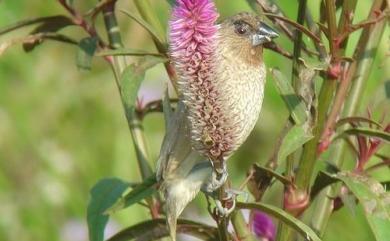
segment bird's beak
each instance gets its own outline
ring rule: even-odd
[[[278,37],[279,35],[276,31],[269,26],[264,23],[261,23],[256,33],[252,35],[252,45],[255,46],[272,41],[272,39]]]

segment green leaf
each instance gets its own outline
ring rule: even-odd
[[[169,124],[172,118],[173,114],[172,108],[171,105],[168,90],[168,88],[166,88],[162,103],[163,106],[163,110],[165,122],[165,130],[168,130]]]
[[[145,179],[142,183],[134,187],[129,193],[124,196],[120,196],[119,199],[117,199],[115,203],[111,203],[113,204],[105,209],[104,213],[107,214],[111,214],[125,208],[130,206],[146,198],[151,196],[155,193],[156,189],[154,186],[157,182],[155,173],[149,177]]]
[[[126,10],[120,10],[129,17],[136,21],[139,24],[157,41],[158,41],[161,46],[165,45],[163,44],[164,42],[161,36],[159,36],[159,35],[151,25],[141,18],[137,16],[130,12],[124,11]]]
[[[303,102],[300,98],[295,92],[293,87],[291,85],[279,70],[273,68],[271,72],[273,76],[275,81],[273,82],[275,83],[279,94],[283,99],[286,105],[290,112],[292,118],[297,125],[301,125],[306,122],[307,117],[305,104]]]
[[[162,63],[167,61],[167,59],[163,57],[149,56],[145,56],[140,60],[138,64],[133,64],[126,67],[121,76],[120,81],[121,93],[122,101],[124,105],[127,117],[131,117],[134,113],[135,109],[135,105],[137,98],[139,89],[144,78],[146,70],[156,65],[157,64]]]
[[[320,61],[316,59],[308,58],[306,59],[302,58],[298,58],[299,62],[303,64],[307,69],[318,71],[324,71],[328,69],[330,65],[330,59],[326,59],[325,61]]]
[[[384,188],[380,183],[373,179],[369,177],[347,172],[344,172],[334,176],[343,182],[349,189],[357,198],[359,202],[364,208],[365,216],[377,241],[385,241],[389,240],[390,234],[390,193],[386,192]]]
[[[63,19],[68,17],[61,15],[54,15],[56,16],[42,17],[35,18],[23,20],[10,25],[2,28],[0,30],[0,35],[10,32],[14,30],[34,24],[44,22],[44,23],[48,23],[52,21],[58,21],[59,19]]]
[[[106,241],[115,241],[138,240],[149,241],[156,240],[170,236],[167,228],[165,219],[154,219],[152,220],[148,220],[125,229],[116,234]],[[189,220],[179,219],[177,221],[177,232],[187,234],[197,238],[201,240],[213,241],[218,240],[218,229],[214,227],[200,223],[194,222]]]
[[[335,178],[330,174],[326,172],[322,171],[320,171],[316,177],[316,178],[310,192],[310,199],[313,200],[318,194],[318,193],[326,187],[330,185],[339,181],[337,178]]]
[[[379,123],[375,121],[365,117],[346,117],[348,118],[343,118],[337,121],[335,128],[337,128],[345,124],[350,123],[358,123],[363,122],[365,123],[374,125],[378,127],[378,128],[382,128],[382,125]]]
[[[356,128],[353,128],[346,130],[336,137],[335,138],[335,139],[346,136],[347,135],[361,135],[376,138],[389,142],[390,142],[390,133],[375,129],[360,127]]]
[[[298,126],[296,125],[290,129],[284,138],[281,145],[278,155],[278,163],[280,163],[286,159],[288,155],[292,154],[294,152],[301,147],[307,142],[313,138],[313,136],[305,131],[306,127],[302,126]]]
[[[308,226],[304,223],[298,219],[294,217],[285,211],[279,208],[275,207],[274,206],[262,203],[244,203],[238,202],[236,205],[237,208],[242,209],[253,209],[261,211],[270,215],[274,217],[280,221],[284,223],[302,235],[306,240],[311,241],[321,241],[321,240],[315,232]]]
[[[60,16],[55,16],[52,18],[48,20],[44,21],[29,34],[33,35],[39,33],[54,33],[63,28],[67,26],[74,25],[74,22],[69,18],[65,16],[59,15]],[[24,43],[23,46],[24,51],[29,52],[33,50],[36,46],[42,43],[43,43],[43,38],[35,41],[29,42]]]
[[[91,189],[90,194],[90,200],[88,205],[87,214],[87,219],[89,234],[89,241],[102,241],[104,238],[104,230],[109,218],[108,215],[104,215],[104,211],[117,201],[118,198],[121,197],[122,193],[128,188],[129,184],[119,179],[115,178],[110,178],[101,180]]]
[[[136,49],[120,48],[119,49],[109,50],[105,50],[101,51],[96,54],[98,56],[147,56],[145,55],[157,56],[162,57],[163,55],[159,53],[152,53],[141,50]]]
[[[95,37],[89,37],[82,39],[79,44],[79,49],[77,55],[77,65],[79,69],[89,70],[91,69],[92,59],[97,48],[98,44],[98,39]]]

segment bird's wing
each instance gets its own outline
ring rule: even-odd
[[[183,165],[184,161],[189,163],[201,158],[197,152],[192,150],[191,144],[190,133],[190,129],[187,117],[188,116],[187,109],[182,101],[179,101],[177,108],[172,117],[169,123],[162,145],[159,158],[157,164],[157,180],[173,178],[179,175],[187,175],[182,172],[188,168],[180,168],[179,172],[178,167]],[[188,159],[193,160],[189,162]]]

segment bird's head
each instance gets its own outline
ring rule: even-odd
[[[235,55],[243,57],[254,58],[261,57],[262,49],[263,44],[270,42],[275,38],[279,36],[278,33],[269,26],[262,21],[260,17],[254,14],[246,12],[242,12],[226,19],[220,24],[220,28],[218,32],[221,43],[227,48],[235,54]]]

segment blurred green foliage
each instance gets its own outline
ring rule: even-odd
[[[0,240],[33,240],[70,241],[87,240],[87,228],[85,216],[90,189],[100,178],[114,176],[133,182],[138,182],[140,177],[130,136],[118,93],[111,70],[102,58],[95,57],[91,72],[78,70],[75,63],[77,48],[49,41],[26,55],[19,45],[9,49],[0,57]],[[288,113],[270,78],[268,79],[263,110],[257,127],[247,142],[230,161],[229,168],[234,185],[238,186],[243,179],[249,166],[255,162],[263,163],[269,158],[283,124],[288,117]],[[390,78],[389,58],[384,57],[389,54],[390,32],[387,26],[378,54],[360,110],[363,115],[369,105],[374,112],[374,116],[378,118],[389,105],[380,103],[381,84]],[[365,241],[374,240],[359,208],[353,215],[347,208],[343,208],[332,216],[324,241],[350,240]],[[25,1],[3,0],[0,4],[0,27],[31,17],[66,13],[56,1]],[[147,33],[123,14],[117,13],[126,47],[153,50],[153,45]],[[139,97],[149,100],[161,98],[164,84],[168,79],[163,67],[159,66],[148,72]],[[146,134],[153,160],[157,157],[164,130],[162,114],[152,114],[145,119]],[[149,217],[148,210],[136,205],[115,215],[109,229],[116,230]],[[215,0],[222,17],[241,11],[249,11],[249,7],[244,0],[231,1]],[[291,73],[291,61],[268,51],[264,56],[268,67],[278,67],[288,77]],[[165,27],[169,14],[168,4],[163,0],[152,0],[156,13]],[[359,1],[355,18],[358,22],[366,17],[371,1]],[[289,1],[279,1],[280,5],[290,18],[295,19],[297,3]],[[32,28],[28,28],[0,37],[0,42],[25,34]],[[96,1],[76,1],[75,6],[85,11],[95,5]],[[135,11],[132,1],[119,1],[117,8]],[[308,1],[314,17],[318,17],[319,0]],[[204,205],[204,198],[200,197],[187,210],[186,215],[193,212],[197,205]],[[292,51],[292,43],[283,37],[277,41],[288,50]],[[65,29],[65,33],[71,33],[80,39],[86,36],[76,29]],[[275,192],[266,194],[265,200],[275,202],[280,194]],[[375,173],[379,178],[390,177],[389,169]],[[352,35],[350,45],[354,45],[357,41],[360,31]],[[97,22],[102,36],[105,35],[101,18]],[[346,161],[346,167],[354,166],[353,157]],[[352,55],[350,48],[346,54]]]

